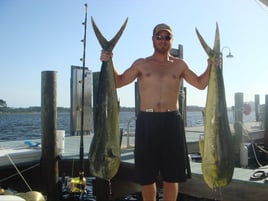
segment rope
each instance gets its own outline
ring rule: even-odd
[[[260,167],[263,166],[259,161],[256,154],[255,146],[266,154],[268,154],[268,150],[267,150],[260,146],[253,140],[249,134],[249,132],[242,124],[242,122],[237,122],[235,123],[238,127],[239,125],[242,129],[242,134],[247,137],[248,137],[249,141],[250,139],[251,144],[253,144],[252,149],[253,147],[253,152],[255,159],[257,163]]]
[[[13,173],[15,174],[11,174],[11,175],[0,180],[0,183],[7,180],[12,178],[18,175],[18,173]],[[38,163],[25,169],[19,172],[23,173],[36,167],[40,165],[40,163]]]
[[[32,191],[31,187],[29,185],[19,170],[12,159],[9,155],[2,146],[1,149],[2,150],[3,150],[7,156],[9,160],[13,166],[16,170],[18,174],[19,174],[21,178],[29,189],[31,191]]]

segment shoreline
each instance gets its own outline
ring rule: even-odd
[[[30,106],[28,107],[0,107],[0,114],[23,114],[40,113],[41,111],[41,106]],[[199,106],[191,105],[186,107],[186,112],[203,112],[205,109],[205,107]],[[135,107],[132,107],[120,106],[120,112],[135,112]],[[62,106],[57,107],[57,113],[71,112],[71,108],[69,107],[60,107]],[[227,111],[231,111],[233,110],[232,107],[228,107],[227,110]],[[250,112],[254,112],[254,109],[253,111]]]

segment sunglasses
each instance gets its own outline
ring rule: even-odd
[[[162,40],[169,41],[172,37],[170,35],[164,36],[159,35],[155,35],[155,39],[157,40],[161,40],[162,42]]]

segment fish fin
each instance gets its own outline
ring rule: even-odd
[[[203,38],[199,32],[197,28],[195,28],[198,38],[203,48],[207,54],[209,56],[213,56],[213,52],[214,52],[207,44],[205,40]]]
[[[214,42],[214,49],[213,47],[214,52],[218,55],[220,54],[220,37],[218,23],[216,23],[216,30]]]
[[[220,53],[221,55],[220,50],[221,52],[220,47],[220,35],[219,30],[218,23],[216,23],[216,29],[215,34],[214,45],[213,50],[215,54],[216,58],[220,58]],[[221,73],[222,73],[222,67],[223,66],[219,65],[217,66]]]
[[[96,24],[93,18],[94,17],[91,17],[91,21],[92,23],[93,29],[102,48],[105,49],[106,47],[106,45],[108,42],[106,39],[102,34]]]
[[[127,24],[128,18],[125,21],[118,32],[117,33],[110,41],[107,41],[105,37],[102,34],[94,21],[93,17],[91,17],[92,25],[96,36],[102,48],[107,51],[112,51],[114,47],[118,41],[122,34]]]

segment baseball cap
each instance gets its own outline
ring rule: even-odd
[[[170,33],[172,36],[173,34],[172,30],[170,26],[164,23],[162,23],[157,25],[156,25],[153,30],[153,35],[155,35],[159,32],[162,31],[166,31]]]

